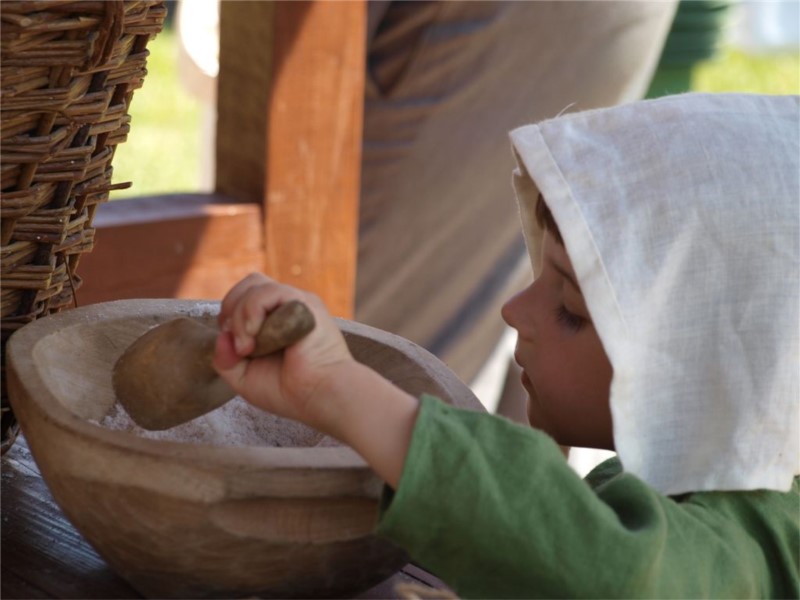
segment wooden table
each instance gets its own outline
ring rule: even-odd
[[[136,599],[143,597],[115,573],[111,569],[67,520],[53,499],[32,457],[24,438],[20,437],[2,460],[2,532],[0,566],[0,598],[9,599],[57,598],[64,599]],[[397,583],[413,583],[437,590],[446,588],[441,581],[417,566],[409,564],[389,579],[358,596],[358,598],[398,598],[394,588]]]

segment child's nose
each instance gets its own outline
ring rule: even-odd
[[[501,315],[504,321],[512,328],[519,330],[521,309],[522,307],[524,294],[529,288],[516,294],[506,301],[501,310]]]
[[[501,314],[505,322],[516,331],[521,338],[531,341],[536,337],[537,321],[536,315],[538,310],[537,306],[540,299],[537,291],[538,287],[534,281],[533,283],[523,290],[509,299],[503,306],[501,310]]]

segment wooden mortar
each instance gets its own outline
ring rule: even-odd
[[[408,557],[387,541],[373,535],[382,483],[355,452],[346,447],[308,447],[216,446],[147,439],[96,425],[116,403],[110,376],[119,355],[148,328],[176,317],[198,314],[198,302],[178,300],[128,300],[88,306],[42,318],[20,329],[8,343],[8,371],[11,402],[35,459],[58,504],[75,526],[120,575],[145,596],[170,598],[239,596],[328,597],[353,595],[381,582],[404,565]],[[339,321],[353,354],[413,395],[429,392],[454,405],[483,411],[475,395],[434,356],[405,339],[354,322]]]

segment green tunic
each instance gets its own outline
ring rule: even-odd
[[[554,441],[545,434],[498,417],[457,409],[430,397],[423,397],[401,480],[394,494],[387,487],[377,531],[407,550],[413,559],[449,583],[461,597],[531,597],[799,598],[800,486],[796,477],[791,491],[703,492],[667,498],[624,470],[616,458],[604,462],[582,481],[567,464]]]

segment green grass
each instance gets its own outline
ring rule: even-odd
[[[692,86],[695,91],[714,92],[743,92],[785,95],[790,94],[800,94],[800,52],[785,51],[780,53],[764,55],[750,55],[732,48],[725,48],[717,58],[698,65],[692,75]]]
[[[184,90],[178,79],[177,66],[177,36],[173,29],[166,29],[149,44],[148,74],[143,87],[135,93],[130,111],[132,119],[131,130],[127,141],[119,146],[113,163],[115,182],[133,181],[133,188],[112,193],[112,199],[136,196],[199,190],[201,105],[198,101]],[[697,91],[716,92],[740,92],[778,94],[800,94],[800,56],[797,51],[761,56],[753,56],[731,48],[724,48],[716,58],[698,65],[692,73],[692,88]]]
[[[166,29],[147,45],[150,52],[147,65],[148,74],[142,87],[134,93],[129,112],[131,116],[131,129],[127,141],[118,146],[113,160],[114,182],[133,181],[133,187],[112,193],[112,200],[126,197],[198,190],[199,185],[201,104],[185,90],[178,79],[177,62],[177,36],[174,30]]]

